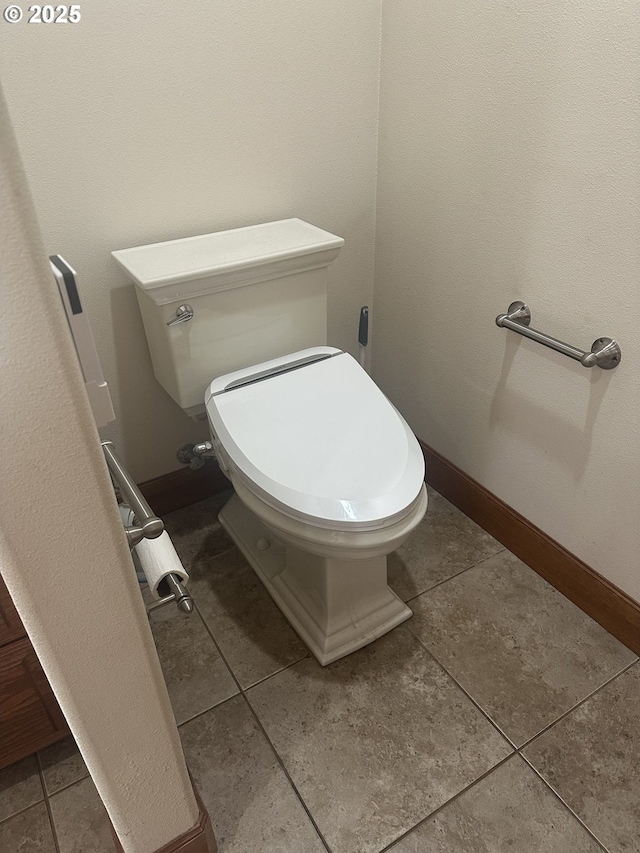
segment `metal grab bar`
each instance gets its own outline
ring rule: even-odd
[[[515,301],[510,304],[507,313],[498,315],[495,322],[497,326],[509,329],[580,362],[585,367],[590,368],[596,366],[606,370],[613,369],[621,362],[621,349],[615,340],[607,337],[598,338],[593,344],[590,352],[586,352],[529,327],[531,319],[531,311],[523,301]]]
[[[109,470],[116,485],[121,491],[126,503],[130,506],[140,526],[124,527],[131,549],[144,538],[152,539],[160,536],[164,530],[164,522],[154,514],[115,452],[113,443],[109,441],[101,442]]]
[[[140,526],[125,526],[124,529],[131,549],[144,538],[152,539],[157,538],[164,532],[164,522],[155,515],[120,460],[115,452],[113,442],[103,440],[101,444],[112,479],[120,490]],[[165,576],[163,583],[166,582],[169,594],[146,606],[148,612],[171,602],[175,601],[179,609],[186,613],[191,613],[194,608],[193,601],[178,575],[171,573]]]

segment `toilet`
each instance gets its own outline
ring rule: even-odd
[[[422,451],[409,426],[351,354],[326,345],[327,272],[344,244],[343,239],[296,218],[259,225],[117,251],[112,254],[133,279],[156,378],[179,406],[196,419],[207,418],[217,461],[234,486],[234,494],[218,517],[285,616],[322,665],[331,663],[380,637],[413,614],[387,584],[387,555],[400,546],[425,515],[427,504]]]

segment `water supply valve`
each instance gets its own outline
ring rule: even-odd
[[[196,444],[186,444],[182,446],[177,450],[176,454],[178,461],[182,464],[188,464],[191,470],[196,470],[204,466],[207,458],[215,458],[215,454],[213,445],[210,441],[207,441]]]

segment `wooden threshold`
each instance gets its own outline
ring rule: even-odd
[[[635,653],[640,655],[640,604],[566,549],[480,484],[420,440],[426,464],[426,482],[499,541],[507,548]]]

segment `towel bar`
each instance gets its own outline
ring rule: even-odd
[[[590,368],[596,366],[606,370],[613,369],[621,362],[621,349],[615,340],[607,337],[598,338],[593,344],[590,351],[586,352],[529,327],[531,319],[531,311],[523,301],[515,301],[510,304],[507,313],[498,315],[495,322],[497,326],[509,329],[580,362],[584,366]]]

